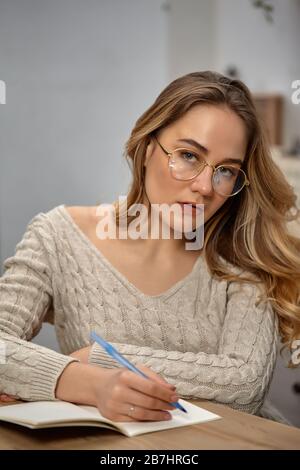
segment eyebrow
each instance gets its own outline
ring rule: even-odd
[[[177,139],[177,142],[181,142],[184,143],[189,144],[197,148],[201,151],[206,155],[210,154],[209,153],[209,150],[201,144],[196,141],[192,139],[187,139]],[[237,163],[241,165],[243,164],[243,160],[239,159],[231,158],[227,158],[218,163],[218,165],[225,163]]]

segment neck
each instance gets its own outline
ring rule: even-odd
[[[186,239],[183,232],[175,232],[171,226],[163,220],[161,214],[156,218],[156,222],[152,223],[155,219],[151,218],[151,213],[150,209],[144,217],[140,215],[129,223],[124,225],[126,236],[126,243],[143,254],[146,258],[153,259],[158,259],[172,257],[175,255],[181,254],[186,251],[191,253],[192,255],[194,250],[187,249],[187,243],[192,243],[192,241]],[[137,237],[137,233],[143,235]]]

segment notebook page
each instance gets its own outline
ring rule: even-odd
[[[206,410],[183,400],[179,400],[188,412],[186,413],[176,409],[171,412],[172,416],[172,420],[168,421],[152,422],[113,422],[103,417],[100,413],[97,408],[89,406],[79,406],[68,402],[58,401],[50,401],[30,402],[2,407],[0,407],[0,417],[7,421],[19,424],[30,425],[30,427],[54,427],[55,424],[60,425],[78,424],[87,425],[93,422],[105,423],[108,425],[112,425],[128,436],[135,436],[141,434],[195,424],[202,423],[220,418],[220,416]]]
[[[9,418],[11,422],[30,424],[34,426],[68,422],[80,423],[81,422],[92,420],[102,422],[111,423],[110,421],[100,415],[100,414],[95,407],[96,414],[93,415],[81,407],[68,402],[58,401],[39,401],[37,402],[30,402],[0,407],[0,418]]]
[[[115,423],[118,428],[129,437],[147,433],[179,427],[206,422],[213,420],[220,419],[221,417],[211,412],[185,401],[181,399],[179,401],[187,411],[187,414],[177,409],[171,412],[172,416],[172,420],[155,422],[119,422]],[[96,408],[88,406],[80,406],[96,416],[98,412]]]
[[[173,420],[156,422],[137,422],[117,423],[119,428],[128,436],[134,436],[142,434],[179,427],[206,422],[213,420],[220,419],[221,417],[215,414],[181,399],[179,401],[187,411],[187,414],[177,409],[171,412]]]

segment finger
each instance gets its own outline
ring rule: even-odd
[[[126,402],[136,406],[151,410],[174,410],[174,406],[173,406],[168,402],[152,397],[136,391],[132,389],[126,389]]]
[[[128,387],[132,389],[142,393],[161,400],[167,402],[173,402],[178,400],[178,397],[174,391],[151,379],[147,379],[142,377],[131,371],[125,370],[120,377],[120,380]]]
[[[167,411],[157,410],[148,410],[142,407],[136,406],[131,405],[133,404],[127,403],[121,403],[117,410],[115,407],[114,412],[106,417],[114,421],[130,422],[143,421],[166,421],[172,419],[172,415]]]
[[[129,419],[135,421],[164,421],[172,419],[172,415],[167,411],[157,410],[152,410],[146,409],[142,407],[136,406],[132,407],[132,405],[128,403],[123,404],[123,412],[122,416],[127,420]],[[127,414],[130,413],[130,415]]]
[[[159,421],[170,420],[173,416],[166,410],[157,410],[147,409],[136,404],[120,402],[121,401],[112,401],[109,403],[107,403],[105,409],[100,409],[101,414],[105,417],[113,421]],[[126,399],[128,399],[128,394],[126,390]],[[136,396],[132,398],[136,401]]]
[[[153,371],[148,367],[147,367],[142,364],[138,364],[137,367],[145,373],[148,377],[157,382],[173,390],[176,390],[176,386],[167,382],[163,377]]]

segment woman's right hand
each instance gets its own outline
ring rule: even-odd
[[[56,399],[75,403],[96,406],[104,417],[116,421],[154,421],[170,419],[171,415],[167,411],[175,409],[170,403],[178,400],[174,386],[168,383],[150,369],[142,365],[138,366],[150,379],[143,378],[135,373],[123,368],[106,369],[99,366],[77,362],[71,362],[63,371],[57,382],[55,393]]]
[[[172,410],[175,408],[169,403],[178,401],[174,386],[168,383],[157,374],[150,369],[142,365],[136,366],[147,375],[149,379],[144,378],[124,368],[112,369],[106,369],[104,383],[94,383],[94,391],[96,399],[96,405],[103,416],[114,421],[159,421],[172,419],[168,410]]]

